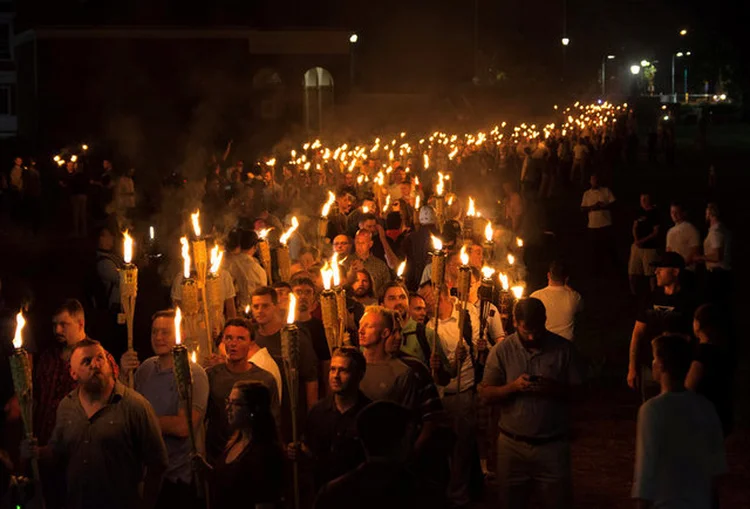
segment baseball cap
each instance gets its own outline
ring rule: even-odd
[[[675,252],[665,252],[658,261],[652,263],[652,266],[657,268],[661,267],[664,268],[685,269],[685,262],[682,256]]]

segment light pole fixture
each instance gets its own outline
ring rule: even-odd
[[[679,34],[681,35],[679,36],[686,36],[688,32],[687,29],[684,29],[680,30]]]
[[[570,43],[570,39],[567,37],[563,37],[561,40],[562,45],[564,46],[568,46]]]
[[[612,60],[616,58],[615,55],[607,55],[607,59]]]
[[[684,52],[680,51],[672,54],[671,63],[671,78],[672,98],[672,102],[676,103],[677,101],[675,82],[675,59],[685,57],[691,56],[691,52],[689,51]],[[685,82],[685,87],[687,90],[687,85]]]
[[[608,54],[605,58],[602,58],[601,73],[601,88],[602,96],[605,96],[606,92],[606,64],[607,60],[611,60],[615,59],[615,55]]]
[[[349,42],[353,44],[356,44],[358,41],[358,34],[356,33],[352,33],[349,38]]]
[[[631,74],[636,75],[638,75],[639,74],[641,70],[641,66],[637,64],[634,64],[630,66],[630,70]]]
[[[649,67],[651,64],[649,61],[644,59],[640,63],[640,67],[645,68],[645,67]]]

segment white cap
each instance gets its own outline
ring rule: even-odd
[[[435,224],[436,220],[435,213],[432,207],[427,205],[421,207],[419,214],[419,224],[424,225]]]

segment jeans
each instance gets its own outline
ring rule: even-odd
[[[564,439],[541,445],[533,445],[510,438],[501,433],[498,439],[497,482],[499,487],[500,505],[503,509],[530,509],[532,491],[538,494],[539,507],[547,509],[572,509],[571,455],[569,442]]]

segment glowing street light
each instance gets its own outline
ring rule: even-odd
[[[607,55],[607,58],[608,60],[612,60],[616,58],[615,55]]]
[[[561,40],[562,45],[564,46],[568,46],[570,43],[570,39],[567,37],[563,37]]]
[[[676,55],[676,57],[680,58],[684,56],[684,53],[682,52],[677,52]]]
[[[636,75],[638,75],[639,74],[641,70],[641,66],[640,66],[636,64],[630,66],[630,70],[631,74]]]
[[[358,34],[354,33],[350,35],[349,40],[350,43],[355,44],[358,42]]]
[[[640,66],[643,68],[648,67],[652,64],[647,60],[643,60],[640,62]]]
[[[680,30],[679,34],[682,36],[686,36],[688,32],[687,29],[683,29],[681,30]]]

